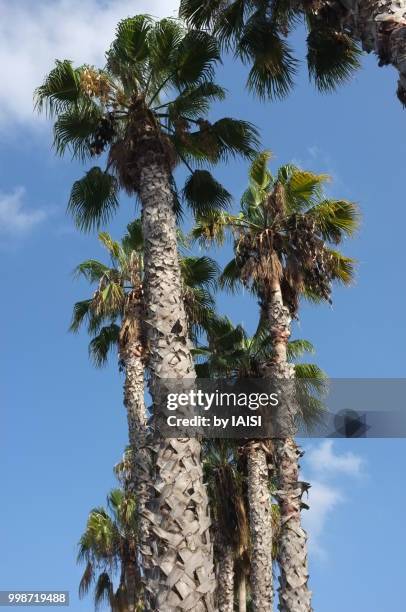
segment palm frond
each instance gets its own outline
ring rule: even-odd
[[[307,57],[309,76],[319,90],[323,92],[333,91],[352,77],[355,71],[359,69],[361,65],[360,60],[361,52],[360,48],[353,38],[344,32],[332,27],[324,26],[318,22],[316,26],[312,28],[308,36],[307,43],[308,50]]]
[[[81,95],[80,80],[80,70],[73,68],[71,61],[65,59],[64,61],[56,60],[55,66],[46,77],[42,85],[37,88],[34,95],[36,109],[40,112],[44,111],[51,116],[65,111],[79,100]]]
[[[268,187],[271,180],[272,176],[268,168],[268,163],[272,156],[272,152],[265,150],[258,154],[253,161],[250,167],[249,172],[249,178],[251,182],[255,184],[260,190],[264,190]]]
[[[91,259],[83,262],[76,267],[74,271],[74,276],[82,276],[91,283],[98,282],[102,277],[107,275],[110,270],[109,267],[96,260]]]
[[[239,155],[251,159],[255,157],[258,149],[260,140],[258,131],[253,124],[245,121],[228,118],[223,118],[211,125],[211,130],[216,137],[219,143],[219,149],[218,153],[219,159],[227,159],[231,156],[235,156]]]
[[[184,20],[190,25],[198,29],[208,28],[212,23],[219,11],[224,7],[224,0],[181,0],[180,4],[179,15]]]
[[[243,33],[238,42],[237,50],[243,61],[251,63],[247,84],[248,88],[252,91],[261,99],[279,99],[285,97],[292,89],[297,68],[297,62],[288,43],[280,34],[274,24],[255,14],[245,26]]]
[[[103,116],[99,108],[93,103],[79,106],[75,105],[59,115],[54,125],[54,147],[59,155],[63,155],[67,149],[71,151],[73,157],[78,158],[83,161],[87,157],[92,155],[92,146],[97,129]]]
[[[183,38],[177,48],[173,58],[173,64],[176,69],[173,78],[174,84],[181,89],[185,87],[196,85],[213,78],[215,66],[221,59],[219,46],[215,38],[207,32],[196,30],[190,30]]]
[[[219,267],[216,261],[209,257],[205,256],[191,256],[187,257],[182,257],[180,261],[182,279],[186,286],[191,287],[205,287],[215,289],[217,280],[219,273]]]
[[[91,308],[92,304],[92,299],[84,300],[75,303],[74,305],[72,319],[69,330],[73,332],[78,332],[82,324],[87,320],[92,317],[93,313]]]
[[[106,364],[110,351],[114,349],[118,343],[120,330],[119,326],[113,323],[113,324],[103,327],[100,331],[98,335],[93,338],[89,344],[89,354],[97,367],[101,367]]]
[[[337,281],[345,285],[348,285],[352,283],[355,277],[355,270],[356,260],[352,258],[343,255],[339,252],[332,249],[327,249],[328,253],[331,258],[332,278]]]
[[[346,200],[340,200],[326,199],[313,206],[307,213],[315,220],[318,228],[324,239],[336,244],[340,243],[344,235],[350,236],[355,232],[359,225],[359,210],[355,204]]]
[[[105,604],[110,605],[114,597],[113,586],[112,580],[107,572],[102,572],[99,576],[96,583],[94,595],[95,609],[98,610],[101,606]]]
[[[139,253],[143,252],[144,242],[142,232],[142,225],[140,219],[136,219],[136,220],[127,225],[127,232],[124,236],[122,240],[122,245],[124,250],[128,253],[132,251]]]
[[[213,210],[203,215],[197,216],[195,226],[191,232],[191,239],[198,241],[203,246],[209,246],[213,243],[220,245],[224,243],[228,226],[228,221],[226,215],[222,212],[217,210]]]
[[[88,231],[106,224],[117,209],[119,205],[118,196],[118,191],[119,187],[117,179],[113,176],[103,171],[98,167],[94,167],[87,172],[83,178],[75,182],[72,188],[68,206],[68,210],[72,215],[76,224],[81,230]]]
[[[239,267],[235,258],[233,258],[225,267],[220,275],[219,280],[220,287],[231,293],[234,293],[242,287],[241,272]]]
[[[184,119],[199,119],[205,117],[209,110],[211,102],[224,100],[225,96],[225,89],[214,83],[205,81],[194,87],[189,87],[181,91],[175,100],[167,105],[167,111],[169,116],[176,125],[176,121],[181,117]]]
[[[293,360],[301,357],[305,353],[314,353],[315,351],[314,347],[311,342],[301,339],[296,339],[288,342],[287,349],[287,354],[288,360]]]
[[[317,174],[307,171],[302,170],[290,164],[281,167],[278,173],[278,177],[285,186],[286,203],[290,212],[297,211],[317,203],[323,195],[323,187],[330,178],[327,174]]]
[[[94,572],[93,563],[90,561],[88,561],[85,569],[79,584],[79,598],[82,599],[88,592],[94,579]]]
[[[148,57],[150,52],[149,48],[148,39],[150,33],[153,27],[153,21],[151,17],[147,15],[139,15],[124,19],[120,21],[116,29],[116,33],[115,38],[107,54],[107,65],[108,69],[118,76],[126,76],[127,71],[132,70],[137,79],[142,80],[143,74],[139,67]]]
[[[183,198],[196,215],[209,215],[211,211],[224,209],[228,207],[232,200],[232,196],[212,175],[208,170],[195,170],[186,180],[182,193]]]

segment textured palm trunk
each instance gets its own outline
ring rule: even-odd
[[[210,522],[207,493],[203,478],[200,442],[196,439],[159,439],[155,440],[154,478],[149,490],[149,500],[144,515],[149,522],[150,538],[145,583],[148,594],[145,609],[166,612],[181,611],[207,612],[213,610],[213,596],[215,585],[212,548],[209,530]],[[187,329],[178,256],[173,194],[170,187],[169,171],[162,145],[153,128],[147,125],[142,137],[142,154],[138,159],[139,184],[138,191],[142,205],[142,227],[145,245],[145,276],[144,281],[150,369],[152,374],[151,392],[155,410],[161,399],[157,384],[170,379],[193,379],[195,375]]]
[[[137,503],[138,533],[137,552],[131,567],[129,561],[126,568],[127,601],[128,612],[135,612],[140,593],[136,593],[134,580],[137,572],[143,574],[143,549],[148,546],[149,535],[148,524],[144,517],[144,513],[148,495],[148,488],[152,473],[151,456],[147,442],[146,415],[144,395],[144,356],[145,352],[142,329],[143,313],[142,292],[139,278],[133,278],[133,285],[134,289],[127,297],[123,321],[121,326],[119,342],[120,359],[125,369],[124,396],[124,402],[127,412],[128,427],[131,452],[131,472],[129,481],[126,486],[135,495]]]
[[[293,437],[274,439],[275,460],[278,482],[278,490],[275,495],[278,499],[280,508],[280,532],[278,542],[278,561],[280,569],[279,584],[279,604],[278,609],[282,612],[311,612],[311,592],[308,586],[307,536],[301,525],[301,512],[302,504],[301,499],[304,483],[299,483],[299,469],[298,460],[301,455]],[[275,279],[267,303],[267,310],[270,332],[273,340],[274,356],[272,363],[268,365],[266,375],[284,381],[288,381],[294,379],[294,366],[287,361],[287,345],[290,335],[291,318],[288,308],[284,305],[279,280]],[[295,414],[290,413],[286,415],[281,414],[283,421],[292,424]],[[282,385],[282,390],[288,392],[288,385]]]
[[[222,541],[221,534],[219,534],[217,545],[216,547],[218,551],[216,555],[217,582],[216,601],[219,612],[234,612],[234,579],[235,575],[234,566],[234,559],[233,548]]]
[[[251,572],[252,602],[254,612],[263,612],[272,611],[273,601],[272,548],[272,537],[271,502],[269,488],[269,471],[267,459],[267,453],[262,443],[253,441],[247,445],[247,467],[250,536],[251,540]]]
[[[238,588],[238,608],[239,612],[247,612],[247,596],[246,579],[247,581],[246,574],[242,571],[239,577]]]
[[[356,40],[360,41],[364,50],[368,52],[375,52],[379,59],[379,65],[392,65],[398,71],[399,77],[397,94],[402,103],[406,106],[406,0],[325,0],[319,6],[327,5],[335,9],[340,18],[342,28]]]

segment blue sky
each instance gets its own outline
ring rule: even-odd
[[[77,164],[53,156],[49,126],[32,115],[31,92],[56,57],[69,57],[79,61],[101,61],[102,51],[110,39],[117,19],[136,12],[171,13],[177,2],[152,2],[42,1],[17,3],[0,0],[0,11],[5,17],[0,26],[0,58],[9,82],[0,92],[0,255],[2,262],[2,390],[0,473],[3,496],[1,530],[0,589],[70,589],[72,610],[91,610],[91,600],[78,601],[76,593],[81,570],[75,565],[76,545],[90,508],[101,504],[114,481],[112,470],[126,442],[125,414],[121,404],[121,379],[113,358],[107,370],[95,371],[88,360],[86,335],[69,335],[67,331],[73,302],[88,295],[88,287],[72,279],[71,271],[83,258],[103,256],[95,236],[78,234],[64,211],[71,184],[84,170]],[[302,69],[294,92],[285,102],[261,104],[243,91],[241,65],[228,60],[217,78],[229,91],[227,103],[213,111],[216,117],[224,113],[256,122],[264,145],[275,153],[273,166],[293,160],[310,170],[331,173],[330,193],[358,201],[362,211],[362,226],[358,236],[345,244],[345,251],[359,260],[358,278],[353,288],[335,290],[333,307],[304,307],[294,335],[312,340],[317,349],[316,362],[333,377],[405,377],[406,331],[401,321],[405,306],[404,263],[406,116],[395,96],[396,74],[390,69],[378,69],[374,57],[366,57],[363,68],[349,84],[330,97],[316,94]],[[378,612],[401,607],[406,541],[401,466],[406,448],[404,440],[320,441],[306,441],[305,477],[311,481],[310,510],[305,518],[310,533],[311,577],[315,612]],[[256,320],[256,304],[243,295],[236,298],[220,295],[219,309],[252,330]],[[238,199],[245,185],[246,163],[238,162],[217,169],[217,175]],[[109,229],[118,239],[135,213],[134,203],[127,199]],[[299,32],[294,42],[303,57],[303,38]],[[227,252],[218,256],[226,262]]]

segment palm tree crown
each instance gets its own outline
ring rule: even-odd
[[[250,0],[181,0],[180,14],[192,27],[208,28],[226,48],[233,48],[237,57],[250,66],[247,84],[249,89],[261,97],[279,98],[287,95],[293,86],[298,64],[289,41],[289,37],[299,22],[303,22],[307,30],[307,60],[309,76],[319,90],[328,92],[350,78],[360,65],[360,47],[342,26],[342,20],[345,10],[342,2],[318,2],[308,1],[292,2],[288,0],[262,0],[254,2]]]
[[[83,276],[91,284],[98,283],[92,298],[75,303],[70,330],[76,332],[85,322],[89,334],[92,338],[89,345],[89,352],[95,364],[100,367],[105,364],[110,350],[124,341],[129,329],[120,326],[129,300],[134,300],[134,294],[142,304],[143,296],[143,240],[140,221],[137,220],[128,225],[128,231],[120,243],[113,240],[107,232],[99,232],[99,238],[111,257],[111,267],[93,259],[84,261],[76,269],[76,274]],[[183,286],[183,294],[190,335],[195,340],[203,330],[207,329],[214,315],[214,298],[213,293],[219,272],[216,262],[207,256],[184,256],[180,258]]]
[[[96,608],[104,602],[108,604],[113,612],[118,612],[127,608],[129,596],[128,589],[128,572],[133,568],[136,573],[136,554],[137,528],[135,518],[136,503],[134,496],[119,489],[113,489],[107,499],[107,510],[102,507],[93,509],[89,514],[85,531],[80,539],[79,546],[78,561],[86,563],[84,573],[80,582],[79,591],[80,598],[86,595],[94,583],[95,604]],[[120,578],[119,588],[114,592],[114,580],[117,572]],[[139,577],[136,581],[140,589]]]
[[[289,307],[291,314],[296,316],[300,294],[315,301],[322,300],[331,301],[331,283],[337,281],[346,284],[352,281],[354,270],[354,261],[334,248],[355,231],[358,225],[358,212],[356,206],[347,200],[326,198],[322,189],[329,177],[302,170],[292,165],[282,166],[274,177],[268,169],[269,152],[262,152],[252,163],[249,174],[249,186],[241,199],[241,212],[235,216],[220,212],[213,212],[201,218],[193,231],[194,237],[203,241],[214,239],[221,242],[227,228],[232,230],[235,238],[234,259],[226,266],[221,279],[224,286],[233,289],[239,281],[251,288],[265,306],[271,292],[273,279],[280,281],[285,304]]]
[[[179,162],[184,162],[191,172],[182,193],[185,200],[193,209],[201,210],[215,206],[222,208],[229,203],[231,195],[203,168],[193,170],[192,166],[206,161],[212,164],[235,155],[252,156],[258,141],[255,128],[247,122],[224,118],[212,123],[207,120],[210,103],[225,98],[225,91],[213,81],[215,65],[220,61],[220,51],[216,39],[205,31],[186,30],[176,19],[166,19],[156,22],[146,14],[122,20],[118,25],[115,39],[106,55],[107,63],[102,70],[86,64],[75,68],[69,60],[59,61],[35,93],[38,111],[46,110],[54,118],[54,145],[59,155],[68,151],[83,161],[107,154],[107,167],[103,170],[98,166],[92,167],[83,178],[74,183],[69,202],[69,208],[79,227],[85,230],[106,223],[119,204],[118,193],[121,187],[131,194],[138,192],[141,159],[160,157],[170,172]]]

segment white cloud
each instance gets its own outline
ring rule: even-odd
[[[333,447],[333,440],[325,440],[317,447],[311,448],[307,455],[307,463],[313,471],[321,473],[327,473],[338,472],[344,474],[356,476],[360,475],[362,470],[363,462],[362,458],[355,454],[349,451],[343,454],[336,454]]]
[[[79,63],[103,64],[105,51],[111,42],[116,24],[120,19],[139,13],[148,13],[157,17],[176,16],[179,0],[21,0],[14,2],[7,0],[0,0],[0,61],[2,68],[2,81],[8,85],[0,89],[0,127],[4,129],[16,122],[22,123],[33,121],[33,92],[53,65],[56,58],[62,59],[67,58]]]
[[[335,519],[331,516],[339,504],[350,500],[350,496],[345,494],[348,477],[358,477],[364,475],[363,469],[365,464],[363,458],[351,452],[340,453],[335,450],[333,440],[324,440],[319,444],[306,449],[304,469],[308,476],[303,478],[311,483],[309,494],[309,510],[302,513],[304,527],[309,532],[309,550],[320,558],[324,559],[328,556],[323,543],[323,536],[327,523],[333,524]]]
[[[26,190],[22,187],[17,187],[12,193],[4,193],[0,192],[0,234],[5,235],[19,235],[24,234],[43,221],[47,215],[45,211],[41,209],[32,210],[24,207],[23,202]]]
[[[338,504],[344,501],[344,497],[338,488],[316,480],[312,480],[309,495],[309,502],[310,509],[302,514],[304,527],[308,532],[310,537],[309,542],[309,550],[324,558],[326,557],[326,552],[322,544],[322,536],[328,519]]]

